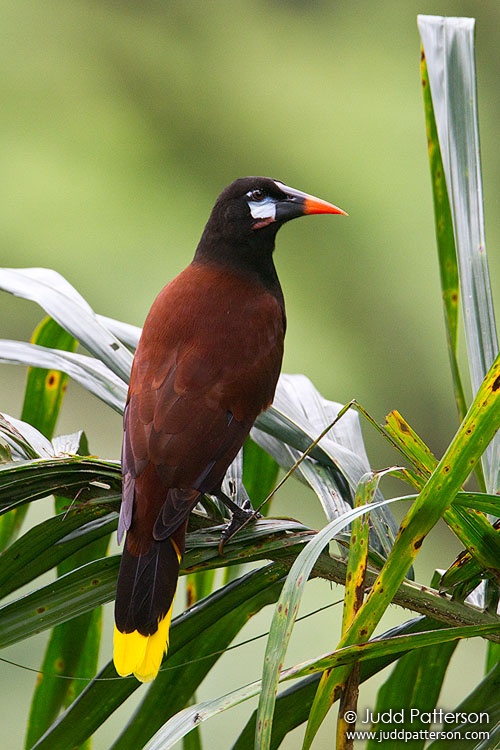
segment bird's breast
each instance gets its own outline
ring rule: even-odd
[[[261,393],[263,409],[273,395],[282,360],[285,328],[284,309],[280,299],[257,283],[217,269],[192,264],[160,292],[147,318],[135,359],[131,390],[140,386],[143,390],[148,382],[155,388],[160,387],[165,378],[174,376],[173,389],[179,394],[204,388],[212,399],[236,398],[241,403],[245,392],[249,401],[255,402],[256,391]]]

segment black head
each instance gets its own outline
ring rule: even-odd
[[[303,215],[320,213],[345,214],[345,212],[335,206],[296,189],[288,187],[280,181],[264,177],[248,177],[238,179],[228,186],[219,196],[209,218],[197,250],[195,260],[221,262],[262,276],[270,272],[275,276],[272,256],[277,231],[285,222]]]

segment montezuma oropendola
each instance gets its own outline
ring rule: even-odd
[[[125,413],[122,457],[123,491],[118,534],[119,542],[127,532],[117,585],[115,612],[114,661],[117,672],[123,676],[133,673],[142,682],[156,678],[168,640],[168,633],[189,514],[203,493],[220,495],[222,478],[241,447],[257,416],[272,403],[281,367],[286,322],[283,295],[273,261],[276,232],[285,221],[307,214],[341,214],[346,213],[333,205],[269,178],[251,177],[236,180],[221,193],[213,209],[191,264],[161,291],[148,314],[134,359]]]

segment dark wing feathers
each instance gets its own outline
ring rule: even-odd
[[[199,498],[199,492],[193,491],[190,493],[184,490],[170,489],[167,494],[167,498],[158,517],[157,517],[153,531],[154,539],[158,541],[165,539],[175,534],[175,533],[197,503]]]

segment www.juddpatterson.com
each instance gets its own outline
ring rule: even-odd
[[[344,720],[357,728],[346,733],[349,739],[360,740],[372,739],[381,742],[390,739],[397,739],[407,741],[414,739],[432,740],[436,739],[449,740],[467,739],[476,740],[489,740],[489,732],[483,728],[489,724],[489,714],[485,712],[452,712],[441,709],[435,709],[431,712],[425,712],[415,708],[411,709],[390,710],[383,712],[378,712],[368,709],[358,714],[354,711],[345,711]]]

